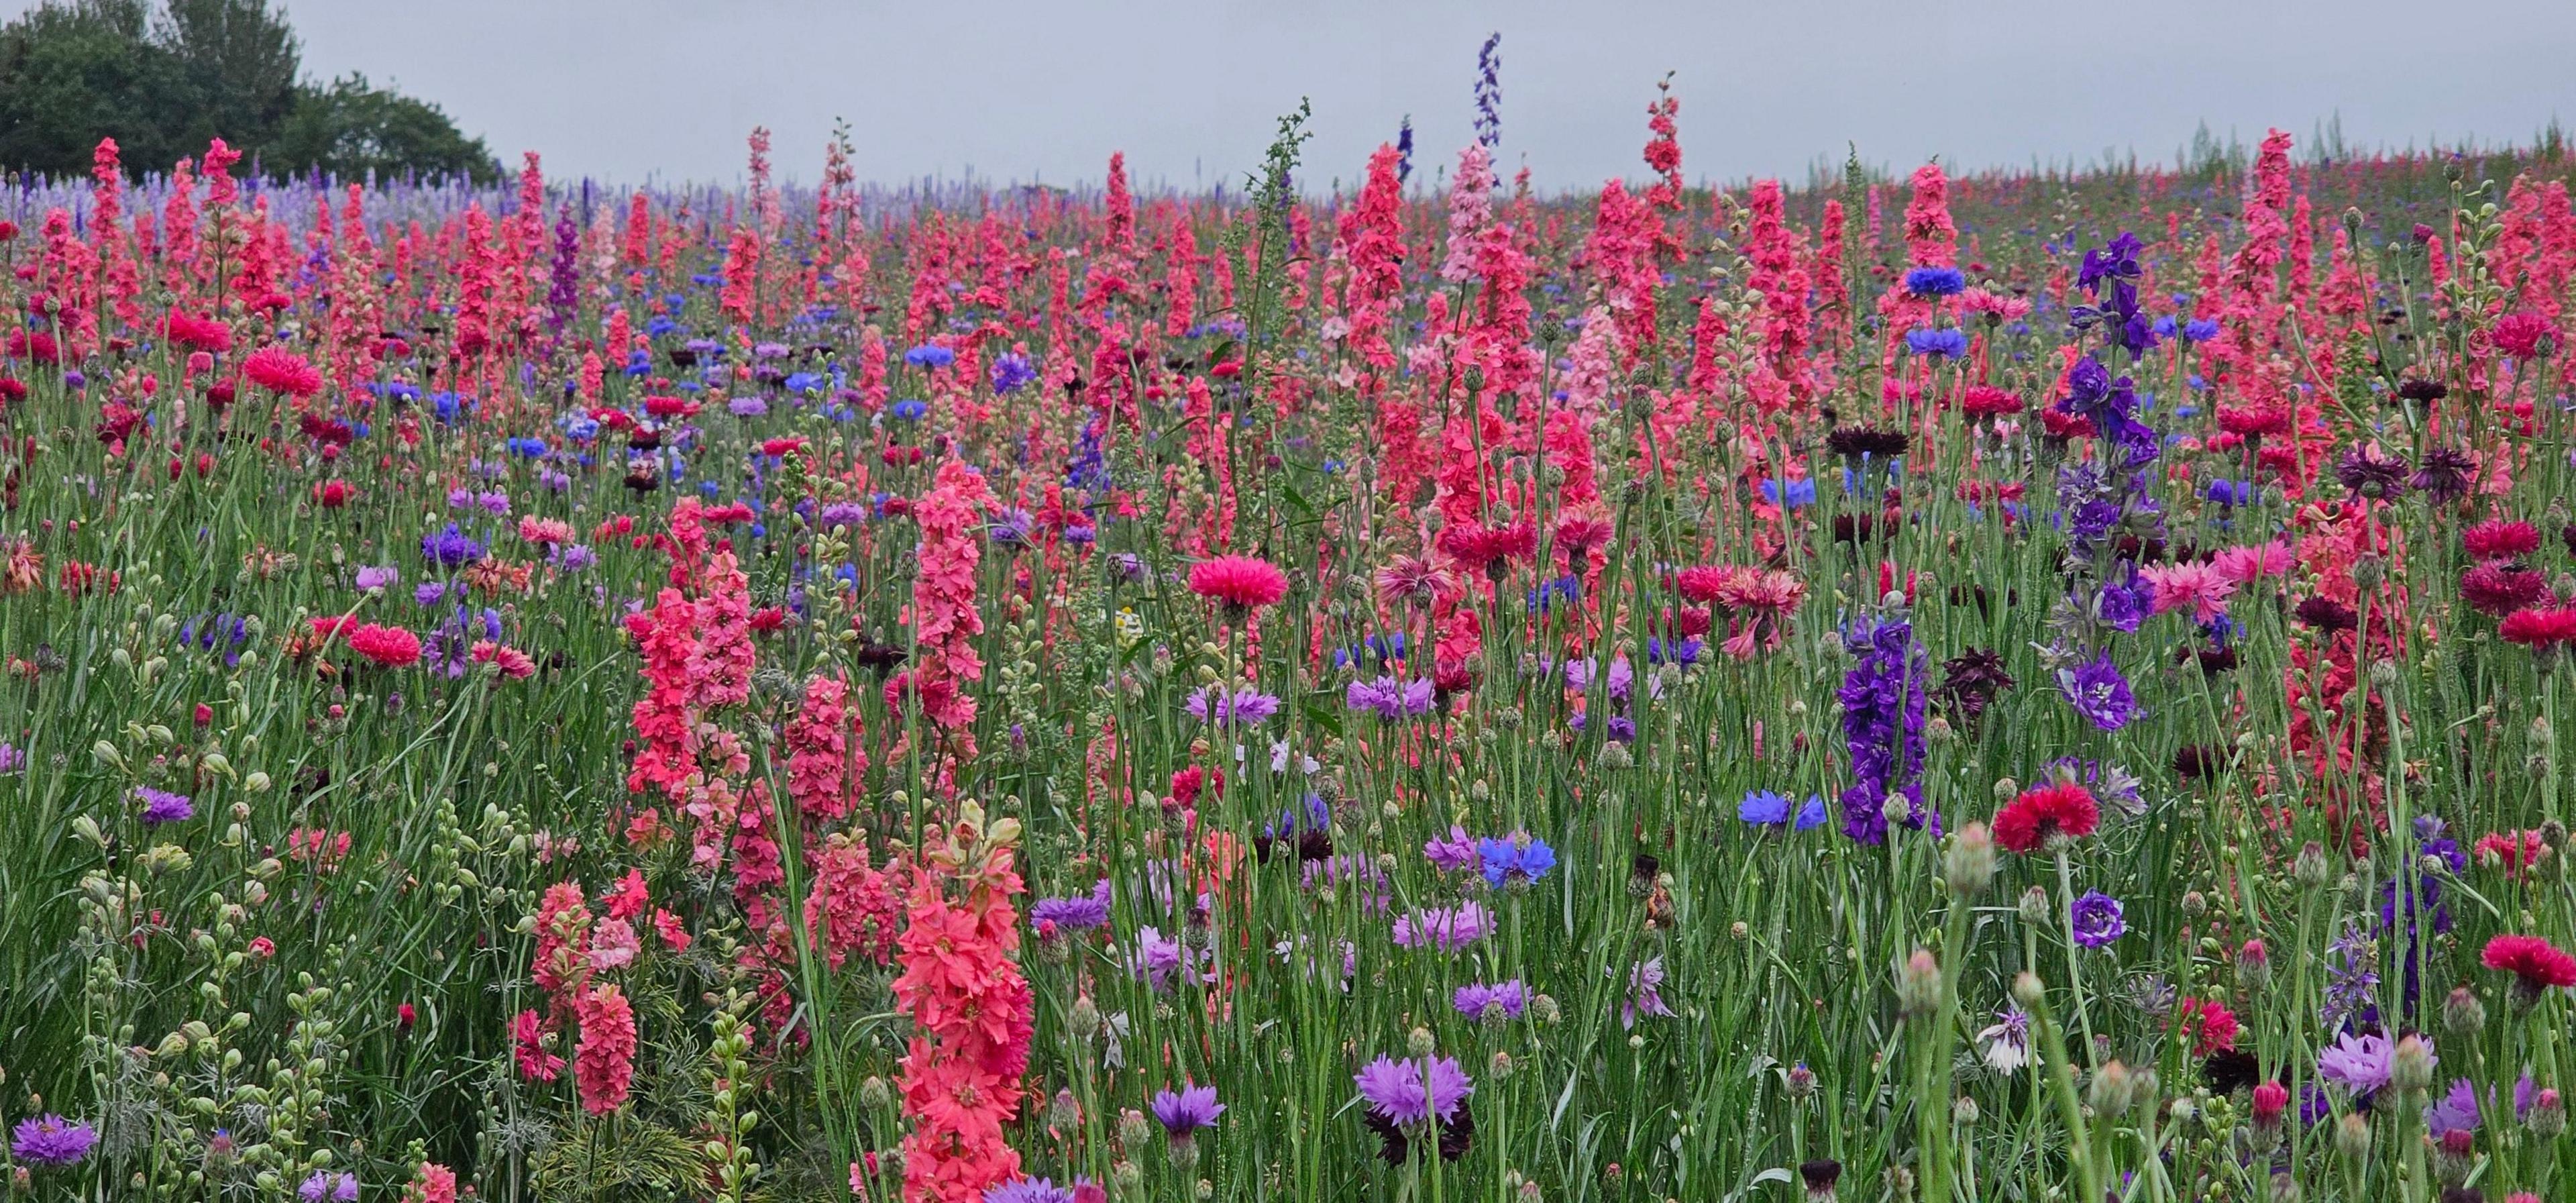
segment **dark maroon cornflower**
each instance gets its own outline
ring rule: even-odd
[[[2352,608],[2324,596],[2313,596],[2300,602],[2293,610],[2294,617],[2301,623],[2329,634],[2356,629],[2358,625],[2358,613]]]
[[[2561,539],[2571,557],[2576,557],[2576,523],[2570,523],[2562,528]]]
[[[2477,468],[2477,460],[2467,453],[2445,447],[2437,447],[2426,451],[2410,482],[2412,486],[2436,503],[2447,503],[2468,494]]]
[[[2186,648],[2181,659],[2186,661],[2196,658],[2204,676],[2214,676],[2237,668],[2240,662],[2238,654],[2231,647],[2218,646],[2212,647]]]
[[[2173,758],[2172,767],[2177,777],[2207,781],[2213,779],[2226,768],[2227,754],[2215,746],[2187,745],[2177,750]]]
[[[1872,458],[1886,460],[1904,456],[1909,449],[1910,439],[1903,431],[1879,430],[1864,426],[1851,426],[1836,429],[1827,434],[1826,445],[1835,455],[1848,459]]]
[[[2005,669],[2001,656],[1992,650],[1971,647],[1943,663],[1944,676],[1937,693],[1944,707],[1971,723],[1977,720],[1998,694],[2013,687],[2016,683]]]
[[[1875,515],[1867,513],[1853,514],[1836,514],[1833,519],[1833,539],[1836,543],[1855,544],[1867,541],[1872,537],[1876,522]]]
[[[2447,385],[2439,381],[2413,377],[2400,383],[2396,392],[2402,399],[2422,405],[2428,405],[2443,399],[2448,395]]]
[[[2347,452],[2335,470],[2338,480],[2356,495],[2376,499],[2397,499],[2406,491],[2409,469],[2403,458],[2382,458],[2369,446],[2358,446]]]

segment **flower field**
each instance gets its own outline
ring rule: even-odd
[[[863,188],[836,140],[813,188],[773,184],[768,135],[754,132],[745,187],[635,190],[548,179],[532,152],[514,188],[257,182],[228,149],[11,189],[0,211],[0,1108],[11,1197],[160,1200],[1800,1200],[2563,1200],[2576,930],[2565,812],[2576,803],[2576,225],[2562,145],[2315,161],[2277,131],[2242,160],[2071,173],[1848,172],[1715,188],[1685,181],[1678,98],[1646,109],[1643,183],[1551,197],[1502,169],[1498,124],[1455,155],[1307,163],[1297,114],[1247,184],[1199,193],[1101,188]]]

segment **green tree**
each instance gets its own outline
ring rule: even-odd
[[[129,171],[161,170],[221,137],[269,173],[322,170],[353,178],[410,171],[493,178],[499,170],[481,141],[465,137],[437,106],[371,86],[359,75],[316,86],[299,83],[300,42],[270,0],[44,0],[0,28],[0,166],[56,176],[85,175],[100,138],[115,137]]]
[[[143,0],[83,0],[76,4],[38,6],[0,29],[0,165],[54,175],[86,174],[99,138],[115,137],[129,163],[172,163],[180,153],[180,134],[190,107],[187,84],[175,60],[148,39],[148,9]]]
[[[316,169],[343,179],[388,178],[410,171],[428,175],[461,175],[485,182],[499,177],[500,165],[481,140],[465,137],[437,105],[388,90],[373,88],[364,75],[353,73],[322,88],[305,88],[265,161],[271,169],[296,172]]]

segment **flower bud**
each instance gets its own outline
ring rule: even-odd
[[[2301,1203],[2303,1196],[2302,1190],[2297,1181],[2288,1171],[2273,1174],[2270,1183],[2269,1200],[2273,1203]]]
[[[1945,883],[1952,893],[1962,898],[1981,897],[1989,886],[1997,868],[1997,856],[1992,835],[1984,824],[1972,821],[1966,824],[1951,837],[1945,858],[1944,873]]]
[[[2432,1083],[2437,1060],[2429,1043],[2418,1035],[2408,1034],[2397,1042],[2390,1059],[2390,1085],[2401,1092],[2412,1093],[2427,1090]]]
[[[1785,1074],[1785,1092],[1792,1100],[1803,1100],[1814,1096],[1818,1088],[1817,1076],[1803,1061],[1793,1065]]]
[[[2038,925],[2049,923],[2053,917],[2047,890],[2043,887],[2035,885],[2025,890],[2018,903],[2018,914],[2023,923]]]
[[[1123,1111],[1117,1124],[1117,1133],[1122,1146],[1131,1149],[1141,1146],[1148,1138],[1150,1131],[1145,1115],[1137,1109],[1129,1108]]]
[[[1941,1000],[1941,973],[1936,958],[1927,950],[1917,948],[1898,970],[1896,985],[1900,1014],[1908,1016],[1928,1015],[1939,1008]]]
[[[2239,984],[2249,990],[2259,991],[2270,981],[2271,965],[2267,947],[2259,938],[2246,941],[2239,949],[2236,960],[2236,971]]]
[[[2345,1115],[2338,1125],[2333,1141],[2338,1153],[2348,1160],[2357,1163],[2368,1159],[2371,1143],[2371,1130],[2367,1117],[2359,1112]]]
[[[1422,1060],[1432,1057],[1436,1050],[1436,1044],[1434,1036],[1427,1027],[1415,1027],[1408,1036],[1407,1045],[1408,1054],[1415,1060]]]
[[[2088,1087],[2087,1102],[2098,1115],[2117,1118],[2129,1109],[2134,1091],[2134,1083],[2130,1072],[2122,1062],[2113,1059],[2096,1071]]]
[[[2443,1003],[2442,1016],[2445,1033],[2454,1037],[2466,1039],[2475,1036],[2485,1025],[2487,1017],[2482,1001],[2466,985],[2451,990]]]
[[[2556,1088],[2543,1088],[2538,1093],[2524,1123],[2534,1135],[2544,1140],[2554,1140],[2565,1131],[2567,1123],[2563,1100]]]
[[[1069,1089],[1059,1089],[1051,1101],[1046,1122],[1051,1127],[1068,1134],[1079,1127],[1081,1119],[1081,1109],[1078,1101]]]
[[[2294,881],[2303,888],[2312,889],[2323,887],[2332,880],[2332,869],[2323,845],[2316,841],[2308,841],[2295,858],[2293,869]]]
[[[2016,975],[2010,991],[2017,1002],[2026,1009],[2037,1008],[2045,998],[2045,988],[2036,974],[2025,970]]]
[[[1068,1017],[1070,1029],[1077,1038],[1087,1039],[1099,1030],[1101,1023],[1101,1016],[1096,1004],[1088,994],[1077,995]]]

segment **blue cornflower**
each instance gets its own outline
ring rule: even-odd
[[[1546,843],[1529,837],[1525,832],[1517,832],[1509,838],[1479,840],[1477,846],[1483,874],[1491,886],[1500,887],[1509,883],[1522,884],[1534,882],[1544,877],[1557,861],[1552,850]]]
[[[919,368],[943,368],[952,365],[955,360],[955,352],[949,348],[933,345],[921,345],[905,351],[904,359],[908,365]]]
[[[928,406],[926,402],[915,399],[901,399],[891,404],[888,410],[889,414],[899,420],[910,422],[920,420],[928,414]]]
[[[1905,337],[1909,350],[1918,355],[1956,359],[1964,356],[1967,352],[1968,342],[1966,335],[1956,328],[1910,330]]]
[[[1943,297],[1955,295],[1965,290],[1966,284],[1964,275],[1954,267],[1926,266],[1909,269],[1904,278],[1905,289],[1917,297]]]

